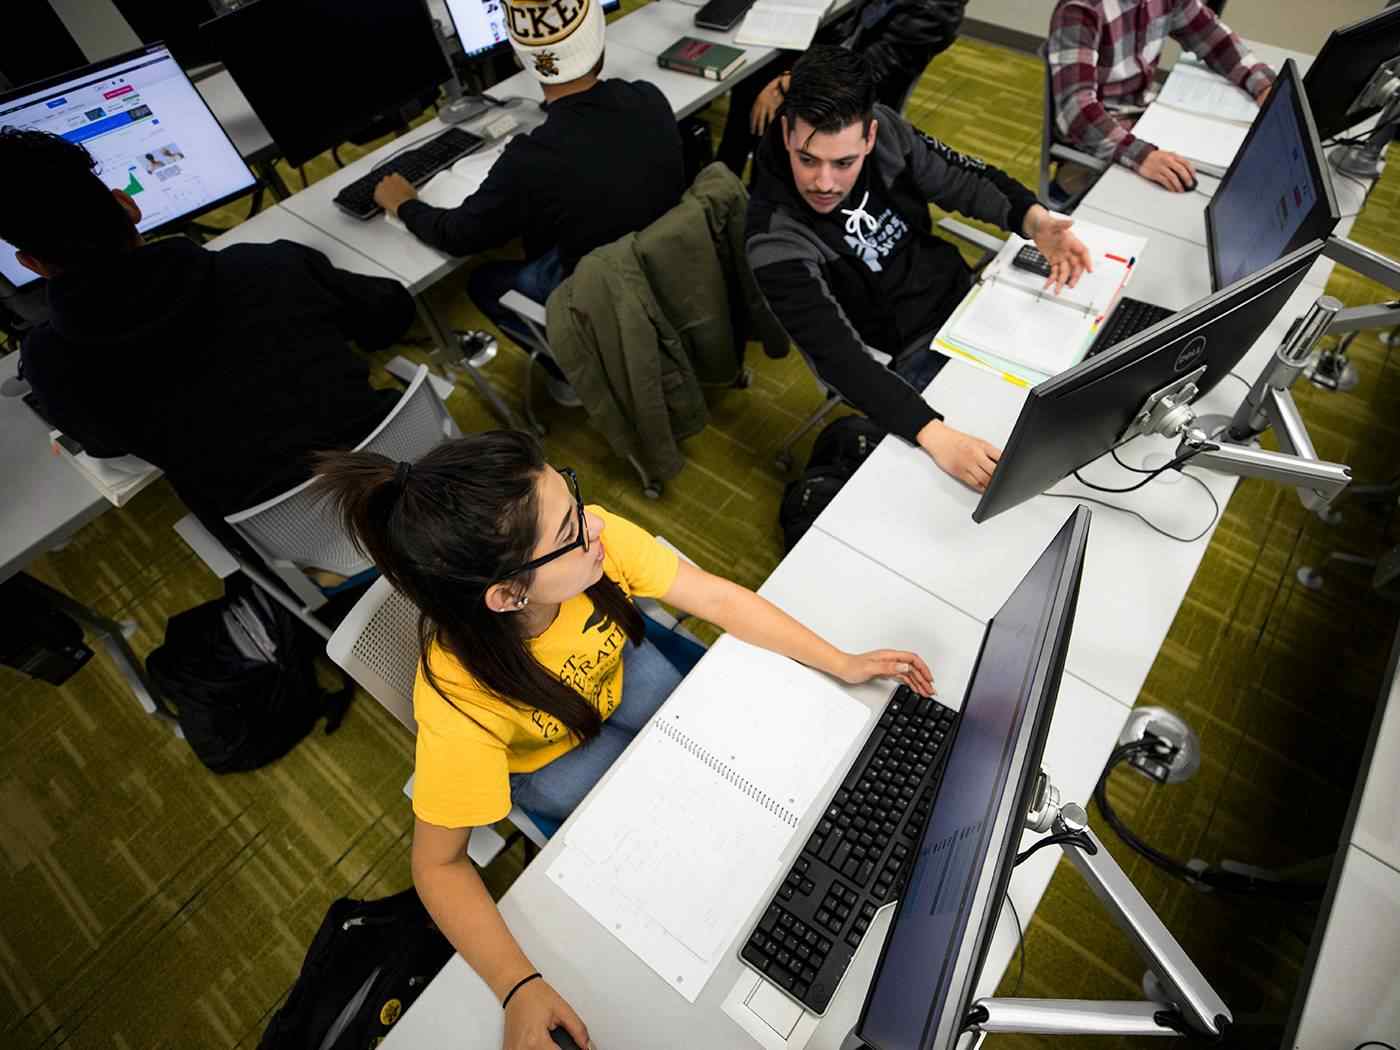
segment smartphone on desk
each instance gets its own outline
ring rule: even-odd
[[[699,27],[728,32],[743,16],[755,0],[710,0],[697,11],[694,17],[694,24]]]

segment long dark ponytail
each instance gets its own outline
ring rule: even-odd
[[[428,655],[435,641],[452,654],[483,688],[506,702],[550,714],[581,740],[592,739],[602,726],[597,707],[542,666],[531,653],[516,616],[493,612],[484,601],[487,589],[505,573],[530,559],[537,539],[537,480],[546,465],[542,448],[532,436],[516,431],[495,431],[462,438],[439,445],[404,474],[390,458],[368,452],[325,452],[315,456],[315,490],[334,501],[349,534],[392,584],[420,609],[419,640],[422,666],[429,684],[451,703],[433,671]],[[634,644],[640,644],[645,629],[639,612],[615,581],[605,575],[585,591],[598,611],[621,625]],[[512,578],[512,587],[528,590],[533,573]]]

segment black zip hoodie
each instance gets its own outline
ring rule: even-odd
[[[103,263],[59,275],[48,284],[51,320],[31,331],[23,342],[21,365],[45,416],[97,458],[134,454],[163,469],[189,508],[209,522],[280,493],[310,476],[310,452],[350,447],[364,439],[396,403],[397,394],[369,387],[367,362],[350,350],[349,339],[370,351],[388,345],[408,328],[416,313],[411,298],[398,282],[341,271],[314,249],[287,241],[212,250],[172,237],[139,247]]]
[[[877,140],[851,193],[835,211],[823,216],[809,206],[796,188],[779,121],[774,120],[756,152],[753,191],[748,208],[746,242],[749,263],[772,309],[822,380],[877,424],[913,443],[925,424],[941,418],[914,389],[867,352],[867,347],[893,359],[928,342],[970,288],[970,272],[954,247],[934,234],[927,203],[1020,233],[1028,210],[1037,202],[1033,193],[1002,171],[956,151],[914,128],[890,108],[876,105]]]

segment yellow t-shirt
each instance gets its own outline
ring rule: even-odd
[[[429,654],[436,679],[456,708],[428,684],[420,667],[414,689],[414,712],[418,727],[413,808],[420,819],[444,827],[479,827],[503,818],[511,809],[508,775],[537,770],[570,750],[578,742],[557,720],[538,710],[503,702],[485,691],[459,662],[444,649],[436,645]],[[532,654],[543,666],[596,705],[605,720],[612,714],[622,697],[624,630],[611,620],[602,621],[586,593],[564,602],[552,626],[528,643]],[[596,506],[587,508],[603,520],[604,571],[631,597],[660,597],[670,590],[678,570],[678,556],[641,528]]]

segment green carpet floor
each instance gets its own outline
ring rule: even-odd
[[[144,717],[100,655],[62,688],[47,687],[0,668],[6,715],[0,737],[0,1043],[9,1048],[251,1048],[287,990],[326,906],[339,895],[381,896],[407,886],[411,815],[400,788],[412,769],[410,739],[373,701],[361,696],[338,734],[311,736],[286,759],[259,772],[215,778],[162,726]],[[1201,775],[1183,785],[1158,789],[1121,772],[1110,783],[1115,806],[1146,838],[1178,856],[1284,865],[1325,853],[1335,840],[1396,618],[1393,608],[1368,596],[1363,575],[1334,574],[1321,594],[1295,585],[1293,571],[1336,546],[1372,554],[1384,544],[1383,524],[1360,510],[1332,529],[1305,515],[1291,492],[1259,482],[1238,488],[1140,698],[1184,712],[1202,735]],[[550,459],[577,468],[589,496],[667,536],[704,565],[750,585],[760,584],[782,555],[775,517],[784,482],[770,464],[782,440],[818,402],[818,391],[796,355],[777,363],[753,352],[753,387],[714,394],[711,427],[686,444],[690,465],[652,502],[577,411],[548,409]],[[144,654],[159,643],[167,616],[217,595],[220,586],[170,530],[183,508],[162,484],[97,521],[31,571],[109,615],[136,621],[135,648]],[[1313,917],[1307,909],[1208,898],[1166,878],[1110,841],[1114,853],[1238,1012],[1281,1013],[1291,1001]],[[909,114],[921,127],[1034,183],[1040,119],[1040,72],[1033,59],[966,39],[935,61],[914,95]],[[1073,872],[1062,865],[1026,933],[1024,993],[1114,998],[1134,995],[1142,970],[1121,937],[1105,922]],[[1328,394],[1302,384],[1299,398],[1323,456],[1352,463],[1362,481],[1391,475],[1400,413],[1400,376],[1379,341],[1366,335],[1352,347],[1362,382],[1351,394]],[[1392,172],[1374,192],[1355,230],[1362,242],[1400,256],[1399,177]],[[476,324],[460,273],[433,291],[434,303],[462,327]],[[1328,289],[1350,304],[1389,298],[1380,287],[1340,272]],[[474,393],[461,389],[448,405],[468,431],[495,425]],[[488,371],[508,397],[518,397],[522,360],[509,346]],[[503,857],[486,873],[493,890],[504,893],[522,863],[518,853]],[[213,217],[226,227],[247,216],[246,200]],[[313,181],[333,168],[326,156],[305,169]],[[422,359],[422,338],[399,349]],[[718,130],[723,103],[708,113]]]

